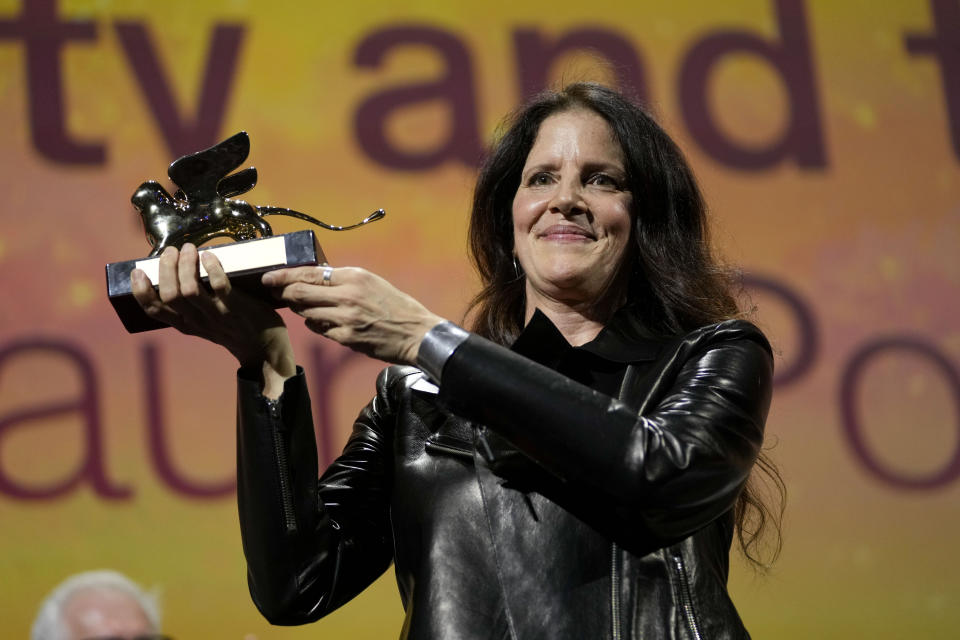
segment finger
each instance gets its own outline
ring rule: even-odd
[[[177,266],[180,292],[184,298],[195,304],[202,303],[202,299],[207,297],[205,289],[201,285],[199,273],[199,258],[197,248],[192,243],[185,243],[181,249]]]
[[[210,251],[205,251],[200,254],[200,259],[208,275],[209,284],[213,293],[216,298],[224,299],[229,296],[232,290],[232,285],[219,260],[215,254]]]
[[[304,324],[308,329],[325,337],[340,341],[346,337],[342,335],[344,328],[335,321],[325,316],[314,313],[301,314],[304,319]]]
[[[160,299],[174,315],[164,314],[166,321],[185,333],[196,334],[204,324],[202,318],[208,315],[212,304],[200,285],[197,264],[198,258],[195,246],[187,242],[181,250],[171,247],[165,249],[160,261]]]
[[[333,303],[323,304],[290,304],[289,309],[306,320],[336,325],[341,325],[347,320],[346,315],[340,307]]]
[[[134,297],[142,307],[160,303],[160,301],[152,284],[142,269],[133,269],[130,274],[131,290]]]
[[[358,319],[354,310],[340,306],[310,306],[294,312],[304,319],[306,326],[312,330],[339,341],[350,338],[357,330],[364,331],[367,327],[362,322],[358,323]]]
[[[316,267],[305,267],[286,269],[275,271],[278,282],[287,282],[281,288],[274,288],[274,296],[295,310],[299,307],[339,305],[349,300],[350,296],[356,294],[356,285],[362,285],[365,277],[371,275],[363,269],[352,267],[334,268],[328,265],[321,265]]]
[[[301,282],[295,282],[275,291],[274,296],[296,312],[302,315],[303,311],[318,307],[334,307],[345,302],[343,294],[332,287]]]
[[[134,269],[131,273],[131,289],[135,299],[148,316],[168,324],[175,324],[179,321],[178,314],[162,302],[145,272],[139,269]]]
[[[179,252],[176,247],[169,246],[161,253],[158,264],[159,281],[158,286],[158,292],[160,300],[166,304],[180,296],[179,283],[179,279],[177,275],[177,267],[179,256]]]
[[[334,326],[330,323],[316,318],[309,317],[305,319],[305,326],[310,330],[316,333],[323,335]]]
[[[298,267],[275,270],[264,275],[262,281],[265,285],[273,287],[282,287],[297,282],[320,285],[336,286],[343,283],[351,270],[350,268],[335,268],[327,265]]]

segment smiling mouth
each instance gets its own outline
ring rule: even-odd
[[[568,241],[596,240],[595,236],[589,231],[578,226],[566,224],[568,225],[552,225],[540,233],[539,237],[547,240]]]

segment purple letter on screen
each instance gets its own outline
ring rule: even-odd
[[[82,420],[84,427],[84,458],[76,471],[56,482],[44,486],[30,485],[14,480],[0,465],[0,493],[22,500],[37,500],[57,498],[67,494],[85,480],[89,482],[94,490],[100,497],[113,500],[130,498],[132,490],[128,487],[111,483],[106,476],[101,420],[99,407],[97,378],[90,360],[77,346],[61,341],[35,339],[16,341],[0,348],[0,373],[9,360],[17,356],[23,358],[31,355],[54,356],[63,358],[75,368],[82,385],[82,394],[78,397],[68,398],[12,411],[0,417],[0,446],[4,437],[17,427],[23,428],[35,425],[37,421],[48,421],[60,416],[75,414]]]
[[[354,122],[355,132],[361,148],[371,159],[388,168],[404,170],[423,170],[435,168],[448,160],[457,160],[469,166],[476,166],[479,162],[482,150],[477,129],[478,123],[470,57],[463,43],[453,34],[429,26],[398,26],[384,28],[370,34],[361,41],[355,53],[354,62],[358,67],[373,68],[380,66],[388,53],[399,47],[428,47],[436,51],[444,61],[446,70],[439,79],[422,82],[401,84],[380,91],[366,98],[357,109]],[[449,134],[445,142],[434,149],[423,151],[403,150],[389,140],[386,133],[387,121],[392,113],[405,107],[442,100],[448,105],[450,114]]]
[[[104,146],[100,144],[76,142],[65,129],[65,109],[61,73],[61,52],[68,41],[94,41],[96,37],[96,24],[90,21],[57,21],[56,0],[23,0],[21,18],[13,20],[0,20],[0,40],[22,39],[25,45],[30,127],[34,146],[39,153],[53,161],[71,164],[104,164],[106,155]]]
[[[812,56],[802,0],[776,0],[777,18],[781,41],[771,41],[748,31],[727,30],[709,34],[693,46],[683,61],[680,78],[680,97],[683,114],[690,132],[707,153],[720,163],[740,169],[757,170],[769,168],[790,157],[802,168],[824,168],[827,163],[819,111],[819,103],[812,65]],[[710,108],[708,90],[710,76],[719,62],[728,55],[745,53],[763,59],[779,73],[787,90],[791,114],[781,138],[763,147],[752,147],[737,143],[721,131]]]

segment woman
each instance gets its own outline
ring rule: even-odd
[[[471,219],[471,249],[484,286],[473,305],[473,334],[439,317],[377,276],[358,268],[296,268],[265,274],[264,281],[318,333],[375,357],[406,366],[387,368],[378,379],[376,397],[361,412],[342,455],[317,480],[316,455],[304,374],[296,368],[284,325],[275,312],[232,291],[214,256],[204,254],[211,292],[198,285],[196,248],[168,249],[161,259],[157,294],[139,271],[132,276],[135,295],[148,314],[225,346],[239,359],[239,507],[251,596],[274,624],[297,624],[317,619],[352,598],[394,562],[405,611],[404,638],[739,638],[748,636],[726,591],[729,550],[736,526],[747,554],[758,531],[745,522],[752,506],[762,521],[768,512],[745,487],[761,448],[773,368],[768,344],[756,328],[740,319],[724,273],[709,256],[703,201],[680,151],[648,115],[612,90],[582,82],[539,97],[519,112],[480,172]]]

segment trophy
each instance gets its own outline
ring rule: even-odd
[[[257,183],[257,169],[251,166],[231,174],[248,157],[250,144],[247,132],[240,132],[212,147],[177,159],[169,166],[168,176],[178,188],[172,197],[157,181],[146,181],[134,192],[131,201],[141,216],[146,237],[153,250],[144,258],[106,264],[107,296],[128,332],[133,333],[169,326],[147,316],[133,297],[130,282],[130,274],[134,268],[142,269],[154,285],[158,286],[159,254],[168,246],[180,247],[188,241],[198,246],[214,238],[227,237],[237,241],[199,250],[214,252],[234,286],[279,306],[260,283],[261,275],[266,271],[288,267],[325,264],[326,259],[313,230],[305,230],[274,236],[271,226],[264,218],[270,215],[284,215],[300,219],[332,231],[349,230],[383,218],[386,214],[381,208],[355,224],[346,226],[329,225],[306,214],[283,207],[255,206],[233,198],[252,189]],[[200,275],[203,282],[207,280],[206,270],[200,264]]]

